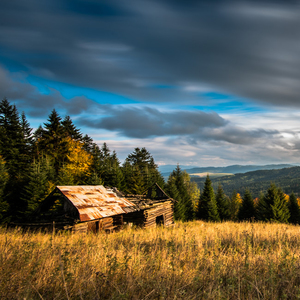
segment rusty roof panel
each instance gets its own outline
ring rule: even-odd
[[[118,197],[116,193],[112,190],[106,188],[102,186],[56,186],[64,196],[68,198],[71,203],[77,208],[81,221],[85,221],[97,219],[111,216],[126,213],[129,211],[136,211],[135,204],[123,197]]]

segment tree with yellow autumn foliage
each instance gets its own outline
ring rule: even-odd
[[[184,184],[186,187],[187,191],[189,195],[193,205],[193,209],[195,212],[197,211],[200,194],[200,190],[198,187],[196,182],[191,181],[190,175],[184,170],[183,170],[182,174],[183,176]]]
[[[231,198],[229,200],[229,209],[230,219],[234,221],[238,220],[238,215],[239,209],[241,205],[242,201],[240,194],[235,191],[234,191]]]
[[[90,174],[90,166],[92,161],[92,157],[88,152],[83,149],[83,143],[75,140],[69,137],[66,138],[68,153],[66,156],[67,160],[63,165],[60,172],[66,172],[70,178],[73,178],[73,184],[77,184],[87,178]]]

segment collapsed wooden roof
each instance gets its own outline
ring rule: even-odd
[[[63,195],[66,200],[76,208],[79,214],[80,221],[88,221],[112,216],[121,214],[125,214],[147,208],[172,199],[167,196],[157,184],[155,184],[147,190],[147,194],[141,195],[131,195],[125,196],[115,188],[107,188],[101,185],[97,186],[57,186],[55,189],[47,198],[58,192]],[[155,198],[151,200],[151,194],[155,189]]]
[[[126,195],[126,198],[133,203],[138,210],[145,209],[152,206],[158,205],[163,202],[168,201],[174,201],[174,199],[170,198],[160,187],[157,183],[154,183],[144,194],[140,195]],[[153,195],[153,191],[155,195],[154,197]]]

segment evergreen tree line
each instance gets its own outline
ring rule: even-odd
[[[115,187],[126,194],[142,194],[154,183],[158,183],[174,201],[174,213],[175,219],[185,221],[200,219],[208,221],[239,220],[255,220],[298,223],[300,219],[300,213],[296,197],[292,194],[287,202],[282,191],[273,184],[268,190],[266,194],[260,197],[256,204],[247,190],[242,198],[235,192],[230,199],[225,195],[221,185],[215,194],[208,175],[201,195],[196,183],[191,181],[188,173],[177,166],[166,182],[161,174],[150,153],[144,148],[136,148],[130,153],[122,164],[119,160],[115,151],[111,151],[105,142],[100,148],[88,135],[83,135],[68,115],[63,120],[54,108],[51,112],[46,122],[34,131],[30,126],[24,113],[19,114],[15,105],[10,104],[6,98],[0,102],[0,222],[29,220],[32,214],[38,206],[57,185],[101,185]]]
[[[259,198],[254,201],[249,190],[246,189],[242,199],[238,193],[234,192],[231,198],[225,195],[221,185],[220,184],[215,195],[209,175],[207,177],[199,201],[196,216],[199,219],[216,222],[229,220],[236,221],[261,221],[285,223],[300,224],[300,211],[296,196],[292,193],[289,197],[279,188],[272,182],[265,194],[261,194]]]
[[[115,187],[126,194],[142,194],[154,183],[158,183],[163,188],[170,192],[170,195],[179,200],[175,203],[176,219],[189,220],[194,219],[194,208],[200,192],[195,183],[191,183],[188,174],[181,171],[179,167],[171,175],[166,183],[151,155],[145,148],[135,148],[133,152],[128,155],[122,165],[119,160],[115,151],[111,151],[105,142],[100,148],[88,135],[83,135],[68,115],[63,120],[54,108],[51,112],[46,122],[34,131],[30,126],[24,113],[20,114],[15,105],[10,104],[6,98],[0,102],[0,222],[30,220],[32,214],[38,206],[57,185],[101,185]]]

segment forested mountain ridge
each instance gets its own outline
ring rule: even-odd
[[[300,167],[296,166],[297,167],[292,167],[280,169],[266,170],[260,170],[220,177],[211,179],[213,188],[216,190],[221,183],[224,191],[227,195],[232,195],[233,191],[237,191],[241,194],[244,193],[247,188],[250,191],[253,197],[259,197],[261,192],[265,192],[269,187],[271,182],[281,187],[285,194],[289,194],[293,192],[296,194],[300,195]],[[201,190],[203,189],[205,178],[195,177],[191,177],[191,180],[197,183]]]
[[[222,173],[233,173],[231,174],[243,173],[260,170],[267,170],[280,169],[292,167],[295,165],[287,164],[270,164],[268,165],[232,165],[224,167],[197,167],[181,166],[181,168],[191,175],[199,173],[211,173],[215,174]],[[163,176],[167,177],[170,173],[176,166],[172,165],[167,165],[165,166],[159,166],[159,170],[161,171]]]
[[[286,168],[293,167],[293,165],[287,164],[272,164],[268,165],[232,165],[224,167],[210,167],[196,168],[186,169],[187,173],[191,174],[196,173],[210,172],[215,173],[231,173],[235,174],[239,173],[243,173],[260,170],[266,170],[281,169]]]

